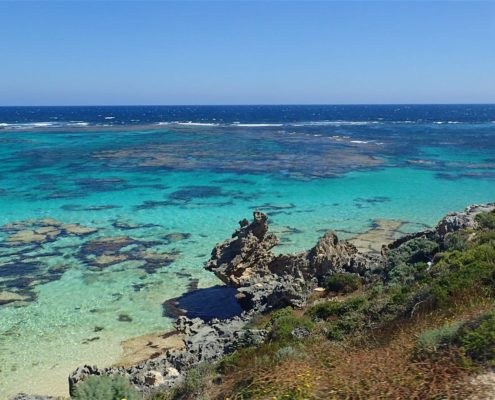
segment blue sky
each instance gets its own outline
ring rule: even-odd
[[[149,104],[200,104],[407,103],[495,103],[495,2],[401,1],[377,2],[243,1],[199,2],[143,1],[67,1],[48,2],[0,1],[0,105]]]

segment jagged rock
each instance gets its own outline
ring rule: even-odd
[[[231,239],[225,241],[217,246],[213,249],[211,258],[205,266],[206,269],[214,272],[214,274],[227,284],[232,285],[236,287],[244,285],[255,274],[268,273],[268,266],[275,256],[270,251],[278,242],[276,236],[268,232],[267,215],[255,210],[254,215],[254,221],[249,225],[246,220],[240,221],[240,228],[233,234]]]

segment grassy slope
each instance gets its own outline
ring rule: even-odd
[[[339,292],[327,292],[303,310],[282,309],[261,318],[255,324],[270,330],[270,341],[258,347],[240,349],[215,366],[200,366],[192,371],[182,388],[155,397],[155,399],[441,399],[465,399],[482,388],[471,384],[473,375],[495,365],[495,315],[492,311],[495,298],[495,213],[478,216],[479,230],[452,234],[447,240],[447,249],[441,253],[438,244],[424,239],[417,239],[389,252],[385,279],[363,285],[353,277],[346,276],[334,277],[328,281],[328,288]],[[426,263],[433,259],[432,267]]]

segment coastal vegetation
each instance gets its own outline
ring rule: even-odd
[[[91,376],[79,383],[75,389],[75,394],[71,397],[75,400],[113,399],[139,400],[141,397],[137,391],[133,387],[125,378],[118,376],[110,377],[112,376]]]
[[[356,274],[338,272],[323,278],[324,290],[313,291],[302,308],[285,307],[256,315],[245,328],[268,332],[265,340],[256,344],[247,342],[216,362],[198,364],[190,369],[183,380],[173,388],[150,396],[154,400],[270,399],[274,400],[335,399],[483,399],[490,388],[490,379],[479,382],[476,377],[491,376],[495,361],[495,210],[475,216],[475,226],[447,233],[441,241],[428,237],[416,237],[386,251],[383,272],[365,280]],[[117,386],[127,390],[123,382],[105,377],[90,377],[76,385],[76,399],[101,398],[78,393],[91,393]],[[119,394],[104,399],[121,399],[121,392],[114,391]],[[135,393],[129,390],[125,398],[134,399]]]
[[[422,238],[414,239],[388,252],[385,278],[362,285],[350,274],[336,274],[326,280],[326,291],[322,295],[314,294],[303,309],[282,308],[260,318],[253,324],[270,332],[264,344],[239,349],[216,364],[193,370],[183,386],[168,393],[157,395],[154,399],[379,399],[387,398],[456,399],[479,398],[487,388],[473,383],[473,377],[495,366],[495,212],[477,215],[477,229],[467,229],[447,235],[443,249],[436,242]]]

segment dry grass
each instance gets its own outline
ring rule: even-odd
[[[492,300],[470,298],[457,300],[448,311],[419,310],[412,319],[398,321],[372,333],[345,343],[338,343],[318,338],[306,344],[301,357],[290,358],[278,363],[273,360],[273,350],[268,345],[253,353],[246,352],[235,368],[225,374],[220,385],[216,386],[210,393],[211,398],[236,400],[245,399],[291,399],[295,400],[312,399],[367,399],[466,399],[475,394],[482,396],[479,392],[483,386],[473,384],[473,367],[468,365],[458,349],[450,348],[432,358],[414,359],[413,354],[418,335],[425,330],[441,326],[453,319],[468,319],[480,314],[494,304]]]

